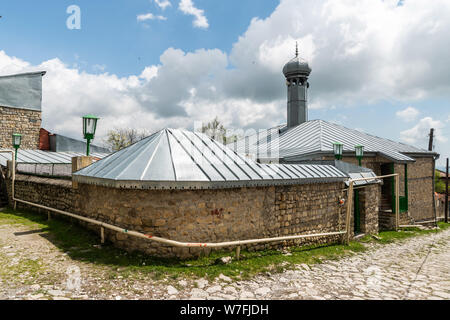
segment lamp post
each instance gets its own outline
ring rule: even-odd
[[[84,137],[87,141],[87,150],[86,155],[89,156],[90,150],[90,141],[94,139],[97,123],[98,117],[91,115],[87,115],[83,117],[83,133]]]
[[[15,150],[15,161],[17,161],[17,157],[18,149],[20,148],[22,136],[21,134],[13,133],[12,136],[12,143]]]
[[[364,146],[360,145],[356,145],[358,146],[355,146],[356,156],[358,160],[359,164],[359,166],[362,166],[362,160],[364,153]]]
[[[338,142],[334,143],[333,144],[333,150],[335,157],[337,160],[341,160],[342,159],[343,149],[343,144]]]

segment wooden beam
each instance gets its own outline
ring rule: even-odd
[[[353,200],[353,189],[354,181],[350,181],[349,183],[348,196],[347,204],[346,221],[346,244],[348,245],[350,240],[351,226],[350,228],[351,216]]]
[[[397,175],[395,178],[395,185],[396,193],[395,197],[396,219],[395,230],[398,231],[400,222],[399,220],[400,214],[400,181],[400,177],[397,173]]]

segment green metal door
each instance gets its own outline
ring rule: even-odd
[[[361,220],[360,218],[361,216],[360,211],[359,194],[359,190],[355,190],[354,193],[354,230],[355,234],[357,234],[361,232],[360,224]]]

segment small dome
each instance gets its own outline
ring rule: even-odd
[[[312,70],[309,66],[307,62],[297,56],[291,60],[285,65],[283,69],[283,73],[285,77],[296,76],[300,75],[309,76]]]

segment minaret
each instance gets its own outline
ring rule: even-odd
[[[308,78],[311,72],[311,68],[309,67],[307,62],[299,58],[298,51],[298,46],[296,43],[296,56],[284,66],[283,73],[286,78],[286,82],[288,90],[287,107],[287,127],[290,128],[305,122],[308,121],[307,92],[309,87]]]

